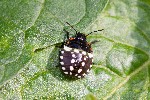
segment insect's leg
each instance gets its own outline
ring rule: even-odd
[[[69,32],[67,30],[63,29],[63,31],[65,31],[67,35],[67,39],[69,39]]]
[[[100,41],[97,40],[95,40],[91,42],[91,44],[95,44],[95,43]]]

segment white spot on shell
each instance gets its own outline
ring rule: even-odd
[[[85,64],[85,62],[80,63],[82,64],[83,67]]]
[[[89,69],[86,71],[89,72]]]
[[[79,69],[78,72],[79,73],[83,70],[81,69]]]
[[[92,58],[93,56],[93,54],[89,53],[88,52],[89,58]]]
[[[74,63],[75,61],[75,59],[73,59],[72,58],[71,63]]]
[[[62,70],[65,70],[65,67],[62,67]]]
[[[86,55],[86,52],[84,51],[81,52],[83,53],[81,54]]]
[[[74,48],[74,52],[79,53],[79,50],[75,49]]]
[[[60,56],[60,59],[63,59],[63,56]]]
[[[75,58],[75,54],[72,54],[72,57]]]
[[[61,65],[64,65],[64,62],[60,62]]]
[[[72,72],[70,72],[70,75],[72,75]]]
[[[76,63],[77,62],[78,63],[82,61],[82,58],[83,56],[80,52],[77,57]]]
[[[69,51],[70,51],[72,50],[73,49],[66,46],[64,46],[64,50]]]
[[[85,74],[84,72],[83,76],[87,75]]]
[[[66,74],[68,74],[68,72],[63,72]]]
[[[93,65],[90,65],[90,69],[92,66]]]
[[[81,78],[81,76],[78,76],[78,78]]]
[[[65,51],[61,51],[62,55],[64,52]]]
[[[78,74],[75,74],[76,77]]]
[[[74,70],[73,66],[70,66],[70,71]]]

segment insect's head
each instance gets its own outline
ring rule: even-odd
[[[78,32],[76,34],[76,39],[80,41],[86,41],[86,35],[82,33]]]
[[[90,33],[86,35],[82,33],[77,31],[74,27],[67,22],[66,22],[74,31],[75,29],[76,35],[76,40],[82,41],[86,41],[86,37],[95,32],[101,31],[105,29],[103,29],[91,32]]]

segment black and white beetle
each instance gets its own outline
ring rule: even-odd
[[[67,22],[66,22],[68,25],[76,31],[76,35],[73,37],[69,37],[69,32],[65,30],[64,30],[67,34],[67,40],[64,42],[63,43],[61,47],[62,47],[60,51],[60,61],[61,69],[63,72],[63,73],[73,77],[81,78],[85,76],[90,70],[92,66],[93,58],[92,50],[91,45],[92,44],[98,41],[94,41],[90,43],[87,42],[86,37],[92,33],[92,32],[86,35],[82,33],[78,32]],[[101,30],[97,30],[100,31],[104,30],[103,29]],[[96,32],[97,32],[97,31],[93,31]]]

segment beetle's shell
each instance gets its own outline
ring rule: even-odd
[[[63,47],[65,48],[61,48],[60,53],[60,62],[61,68],[64,73],[65,74],[79,78],[81,78],[85,76],[90,70],[92,66],[93,56],[93,54],[92,53],[88,53],[82,50],[77,49],[68,47],[66,46]]]

